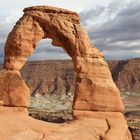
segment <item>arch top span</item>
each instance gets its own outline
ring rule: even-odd
[[[104,58],[102,54],[95,46],[91,44],[87,32],[81,27],[80,23],[80,19],[78,14],[74,12],[59,8],[52,7],[46,6],[38,6],[34,7],[24,8],[24,14],[19,20],[16,24],[13,29],[10,33],[7,39],[5,46],[5,50],[4,69],[8,72],[8,77],[14,71],[14,76],[20,77],[19,72],[15,74],[15,71],[19,71],[25,63],[27,59],[33,52],[36,47],[36,45],[41,39],[46,38],[52,38],[52,45],[62,47],[66,52],[72,59],[77,76],[75,87],[75,94],[73,106],[73,110],[104,111],[117,111],[121,112],[125,109],[121,100],[119,91],[113,81],[107,64],[104,60]],[[10,104],[9,99],[9,95],[2,99],[6,105]],[[22,93],[22,89],[23,81],[20,87],[18,83],[17,88],[19,87],[18,93],[21,89],[21,95]],[[15,99],[12,103],[12,105],[18,106],[15,101]],[[7,73],[5,72],[3,77],[7,77]],[[28,106],[26,102],[25,106]],[[14,94],[12,91],[12,95]],[[15,75],[18,74],[18,76]],[[10,69],[10,74],[9,73]]]
[[[68,10],[61,8],[59,8],[51,6],[34,6],[32,7],[28,7],[23,10],[24,13],[25,11],[25,13],[29,11],[39,11],[47,13],[53,13],[64,14],[73,16],[73,19],[75,16],[75,20],[79,21],[77,22],[80,23],[80,18],[78,14],[76,12]]]
[[[5,46],[5,57],[4,68],[9,69],[17,69],[17,70],[21,69],[24,64],[26,61],[27,57],[31,55],[33,52],[35,48],[37,43],[43,38],[50,38],[52,39],[52,43],[54,46],[58,46],[63,47],[63,48],[72,58],[73,59],[77,60],[77,57],[84,57],[89,56],[99,58],[103,58],[102,54],[94,47],[90,44],[90,40],[87,33],[86,32],[80,25],[80,19],[79,15],[75,12],[69,11],[64,9],[46,6],[37,6],[33,7],[29,7],[24,9],[24,14],[21,19],[20,18],[9,35]]]

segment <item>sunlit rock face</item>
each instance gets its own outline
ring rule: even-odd
[[[75,95],[73,108],[80,110],[86,110],[109,111],[123,111],[124,109],[123,105],[120,98],[119,92],[114,83],[111,76],[107,63],[104,61],[102,53],[94,46],[90,44],[89,38],[86,32],[80,25],[79,16],[77,13],[61,9],[49,7],[31,7],[25,9],[23,17],[18,21],[9,35],[5,47],[5,53],[4,70],[20,70],[25,63],[27,59],[33,52],[35,48],[37,43],[43,38],[52,38],[52,45],[63,47],[66,52],[70,55],[73,61],[75,69],[77,73],[77,78],[75,88]]]
[[[28,107],[29,103],[29,101],[30,93],[28,88],[20,75],[21,74],[17,71],[6,71],[6,70],[0,74],[0,100],[2,100],[3,104],[3,105],[7,106],[20,107]]]
[[[35,7],[31,7],[24,9],[24,14],[21,19],[20,18],[9,35],[5,46],[4,73],[1,77],[1,83],[0,90],[2,95],[0,98],[4,105],[9,106],[28,107],[29,96],[27,88],[20,75],[19,71],[25,63],[27,59],[33,52],[37,44],[41,39],[48,38],[52,38],[52,45],[62,47],[66,52],[72,59],[77,76],[76,80],[75,89],[75,93],[73,105],[73,116],[77,118],[80,121],[72,123],[69,128],[67,125],[59,128],[58,126],[45,124],[44,129],[46,129],[49,134],[45,135],[46,139],[54,139],[56,140],[61,139],[65,139],[65,134],[70,139],[80,140],[83,136],[85,139],[93,139],[97,140],[101,139],[106,140],[125,140],[132,139],[128,132],[127,124],[121,112],[124,111],[124,107],[120,97],[119,91],[113,81],[107,63],[105,62],[102,54],[95,46],[91,45],[90,40],[87,33],[80,25],[80,19],[78,14],[74,12],[63,9],[45,6],[37,6]],[[81,133],[80,129],[82,121],[86,121],[88,128],[92,129],[94,128],[97,133],[90,134],[90,130],[86,132],[86,125],[82,126],[85,128],[84,132]],[[40,123],[35,121],[34,124],[39,126]],[[99,120],[99,128],[95,125]],[[28,118],[26,121],[32,124],[32,120],[31,122]],[[14,79],[9,78],[9,75],[13,75],[12,78]],[[62,133],[65,129],[68,133]],[[101,131],[98,129],[103,126]],[[51,130],[54,132],[52,136]],[[6,90],[8,85],[8,91]],[[27,125],[26,127],[32,127]],[[37,129],[37,126],[33,127]],[[7,85],[4,84],[11,83]],[[19,102],[16,104],[17,100]],[[117,125],[115,120],[117,120]],[[87,120],[90,118],[90,121]],[[101,118],[98,116],[102,116]],[[49,126],[50,130],[48,130]]]

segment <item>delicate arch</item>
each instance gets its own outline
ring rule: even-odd
[[[52,45],[63,47],[64,49],[72,59],[74,64],[75,70],[77,73],[77,78],[75,88],[76,88],[74,100],[73,109],[78,110],[87,110],[110,111],[123,111],[124,108],[120,96],[119,91],[113,81],[107,63],[104,61],[102,53],[90,43],[90,40],[86,32],[80,25],[80,21],[79,16],[77,13],[63,9],[51,7],[43,6],[39,6],[35,7],[31,7],[24,9],[24,14],[22,18],[18,21],[9,35],[5,47],[5,51],[4,68],[7,72],[8,70],[13,71],[19,71],[25,63],[27,59],[27,57],[31,55],[36,46],[37,42],[44,38],[52,38]]]

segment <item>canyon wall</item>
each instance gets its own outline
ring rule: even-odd
[[[70,93],[74,93],[74,86],[75,82],[76,74],[74,71],[72,62],[69,60],[49,60],[45,61],[41,61],[27,62],[25,66],[22,68],[21,73],[23,78],[30,89],[32,95],[34,95],[37,93],[41,94],[45,93],[56,94],[66,93],[66,94]],[[119,61],[107,61],[113,77],[113,79],[120,91],[124,91],[133,93],[140,93],[140,57],[136,59],[125,60]]]

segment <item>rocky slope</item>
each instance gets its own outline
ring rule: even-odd
[[[140,138],[140,111],[133,111],[125,113],[125,115],[127,122],[129,126],[129,131],[130,129],[133,139],[134,140],[139,140]]]
[[[29,87],[30,88],[31,94],[42,93],[49,93],[53,94],[57,93],[61,94],[62,93],[66,93],[66,94],[75,92],[74,91],[74,87],[75,79],[76,75],[73,69],[73,65],[71,61],[69,60],[48,60],[50,61],[45,61],[27,62],[26,64],[21,71],[21,73],[24,79]],[[116,84],[121,91],[131,92],[140,93],[140,58],[136,58],[138,59],[133,59],[121,61],[108,61],[109,66],[112,73],[113,78]]]
[[[59,94],[63,93],[70,94],[74,92],[74,86],[76,74],[73,69],[73,65],[71,61],[69,60],[48,60],[44,61],[39,61],[27,62],[23,68],[22,67],[21,73],[23,78],[30,89],[31,94],[34,95],[38,93],[41,94],[48,93],[55,94]],[[108,61],[108,64],[112,74],[114,82],[115,82],[118,88],[122,91],[134,93],[140,93],[140,58],[136,58],[136,59],[125,60],[121,61]],[[2,69],[2,65],[0,65],[0,69]]]
[[[130,92],[140,93],[140,58],[135,58],[137,59],[133,59],[121,61],[108,61],[109,66],[112,73],[113,78],[117,86],[121,91],[125,91]]]
[[[27,62],[26,64],[21,71],[21,75],[22,75],[29,88],[30,88],[31,94],[41,93],[41,94],[45,93],[58,94],[72,92],[74,91],[75,76],[76,76],[74,71],[72,62],[68,60],[51,60],[49,61],[45,61]]]

